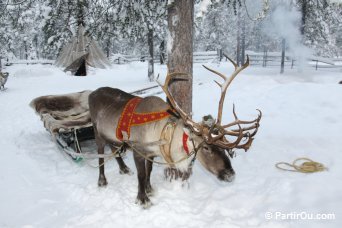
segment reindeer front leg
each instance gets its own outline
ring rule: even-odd
[[[153,159],[155,158],[151,157],[151,161],[147,160],[146,161],[146,192],[148,196],[151,196],[153,193],[153,189],[150,182],[150,177],[153,166]]]
[[[138,182],[138,193],[136,201],[136,203],[141,204],[144,209],[149,208],[152,204],[146,193],[146,176],[147,178],[146,172],[145,159],[136,153],[134,153],[134,159],[137,170]]]

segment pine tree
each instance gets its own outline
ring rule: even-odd
[[[302,14],[302,20],[301,29],[304,39],[304,44],[310,47],[314,50],[315,54],[322,56],[338,56],[341,52],[341,46],[337,46],[338,34],[338,30],[342,23],[341,15],[338,14],[338,9],[341,8],[341,5],[331,3],[325,0],[298,0],[298,6],[301,10]]]
[[[137,40],[138,39],[146,43],[148,47],[149,60],[148,61],[148,77],[150,81],[154,81],[154,43],[155,39],[159,39],[161,43],[164,38],[165,30],[164,22],[166,19],[166,0],[154,1],[156,0],[138,0],[134,1],[130,0],[131,1],[123,1],[119,2],[118,7],[119,23],[122,32],[129,38]]]
[[[1,47],[0,51],[3,56],[9,56],[15,58],[36,58],[35,52],[38,45],[36,41],[34,45],[35,35],[39,29],[39,24],[35,23],[39,15],[38,0],[36,1],[21,1],[18,3],[11,1],[5,1],[1,2],[0,6],[1,6],[0,10],[1,14],[0,19],[0,41]]]

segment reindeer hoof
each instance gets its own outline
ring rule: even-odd
[[[100,176],[98,181],[98,185],[99,187],[103,187],[107,185],[108,184],[106,178],[104,176]]]
[[[150,186],[152,185],[147,185],[146,187],[146,191],[145,189],[147,196],[153,196],[154,195],[154,191],[152,187]]]
[[[139,198],[138,196],[135,202],[135,203],[140,205],[140,207],[141,205],[143,209],[147,209],[151,207],[153,205],[149,198],[147,197],[148,196],[144,197]]]
[[[127,167],[122,168],[124,169],[120,169],[119,173],[123,175],[123,174],[127,174],[131,176],[132,175],[134,174],[132,170],[131,172],[131,169]]]

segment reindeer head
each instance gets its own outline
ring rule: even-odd
[[[182,119],[184,124],[197,137],[192,137],[197,143],[197,145],[201,145],[198,151],[198,159],[205,168],[217,176],[221,180],[228,181],[232,181],[235,174],[228,157],[225,153],[226,150],[231,158],[233,155],[235,149],[244,149],[246,152],[250,147],[257,132],[262,115],[260,109],[257,118],[251,121],[246,121],[238,119],[234,105],[233,110],[234,121],[227,124],[222,124],[222,115],[225,96],[228,88],[231,83],[238,74],[249,65],[249,57],[243,66],[239,67],[235,62],[225,55],[226,58],[234,65],[235,69],[229,78],[224,75],[205,66],[206,69],[216,74],[224,80],[221,84],[215,81],[221,89],[221,95],[218,108],[218,114],[216,120],[210,116],[204,117],[202,122],[198,123],[192,120],[190,116],[179,106],[172,95],[169,90],[169,84],[171,80],[180,79],[184,79],[185,73],[172,73],[167,75],[164,85],[162,85],[157,81],[164,91],[172,106],[177,112]]]
[[[2,74],[1,72],[2,77],[6,79],[8,78],[9,74],[8,72],[3,72]]]

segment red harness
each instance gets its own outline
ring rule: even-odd
[[[183,139],[182,137],[183,141],[182,139],[183,143],[183,147],[185,151],[187,154],[188,156],[189,154],[189,149],[187,143],[188,137],[189,137],[184,131],[183,133]]]
[[[123,141],[123,136],[122,132],[126,132],[127,134],[128,140],[130,136],[130,128],[133,126],[145,124],[151,122],[158,121],[162,119],[166,118],[170,116],[170,113],[167,112],[167,110],[158,112],[140,113],[136,113],[135,110],[138,104],[141,102],[142,98],[140,97],[134,97],[126,104],[122,113],[119,119],[119,121],[116,130],[116,136],[119,140]],[[183,144],[183,147],[188,156],[189,154],[189,149],[187,144],[188,136],[184,131],[182,140]]]
[[[141,97],[134,97],[127,103],[119,119],[119,121],[116,130],[116,136],[119,140],[123,140],[123,136],[122,132],[126,132],[129,139],[130,135],[130,130],[131,126],[141,125],[147,123],[157,121],[168,117],[171,115],[166,111],[168,110],[158,112],[142,113],[137,113],[136,114],[135,109],[142,99]]]

